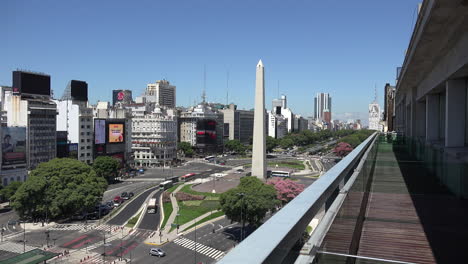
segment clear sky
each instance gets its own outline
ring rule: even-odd
[[[259,58],[264,62],[266,78],[266,107],[271,109],[271,100],[279,94],[287,94],[289,107],[295,112],[309,117],[313,111],[313,97],[318,92],[329,92],[333,99],[333,118],[367,118],[368,104],[374,99],[374,86],[378,88],[379,102],[383,103],[383,88],[386,82],[394,84],[397,66],[402,64],[416,18],[418,0],[396,0],[388,1],[368,0],[352,1],[330,0],[325,1],[297,0],[242,1],[238,0],[107,1],[47,0],[42,1],[2,0],[0,4],[0,85],[12,85],[11,72],[17,68],[47,73],[52,77],[52,88],[56,97],[61,95],[69,80],[74,79],[88,81],[90,101],[110,101],[112,89],[131,89],[135,97],[143,92],[147,83],[164,78],[177,86],[177,105],[187,106],[200,98],[204,84],[203,69],[206,64],[206,89],[208,101],[225,102],[228,90],[229,100],[241,108],[252,109],[254,98],[255,68]]]

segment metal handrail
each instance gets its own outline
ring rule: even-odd
[[[374,133],[344,158],[299,195],[285,206],[223,258],[217,263],[226,264],[235,264],[242,263],[246,264],[273,263],[281,263],[290,251],[293,246],[301,237],[307,226],[323,205],[336,195],[339,186],[343,186],[347,178],[353,171],[355,167],[365,152],[371,145],[377,133]]]

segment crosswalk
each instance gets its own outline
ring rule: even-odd
[[[78,231],[83,230],[81,231],[98,230],[106,231],[112,229],[112,226],[107,225],[103,224],[104,225],[88,224],[89,225],[83,224],[58,224],[54,226],[47,229],[50,229],[48,230],[61,231]]]
[[[18,243],[7,241],[6,242],[0,243],[0,250],[15,253],[20,253],[27,252],[31,250],[36,249],[36,247],[33,247],[26,245],[25,248],[23,243]]]
[[[221,251],[214,248],[209,247],[199,243],[197,243],[189,239],[185,238],[178,238],[173,241],[173,242],[181,246],[195,251],[195,248],[198,253],[199,253],[207,256],[216,260],[218,260],[222,257],[224,256],[224,252]]]

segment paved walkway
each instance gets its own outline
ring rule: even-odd
[[[324,241],[323,247],[325,251],[408,262],[415,263],[459,263],[468,258],[468,230],[465,225],[468,221],[468,201],[459,199],[454,196],[428,171],[423,162],[415,159],[406,152],[404,145],[395,145],[385,142],[379,142],[376,157],[365,215],[362,224],[362,233],[354,234],[359,221],[356,217],[360,209],[360,201],[364,197],[358,181],[358,186],[352,191],[340,210],[340,217],[336,218]],[[358,237],[357,253],[351,252],[353,238]]]

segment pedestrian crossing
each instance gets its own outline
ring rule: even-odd
[[[82,262],[80,263],[87,264],[98,264],[105,263],[105,261],[104,261],[102,256],[99,254],[97,254],[95,255],[89,257],[91,258],[87,259],[86,259]]]
[[[23,243],[18,243],[7,241],[6,242],[0,243],[0,250],[14,253],[18,253],[20,254],[24,252],[27,252],[31,250],[36,249],[36,247],[33,247],[26,245],[25,248]]]
[[[78,231],[83,230],[81,231],[98,230],[107,231],[112,229],[112,226],[103,224],[104,225],[88,224],[89,225],[83,224],[58,224],[54,226],[47,229],[57,231]]]
[[[199,243],[197,243],[189,239],[185,238],[178,238],[173,241],[176,244],[194,251],[196,250],[199,253],[207,256],[216,260],[218,260],[224,256],[224,252],[221,251],[214,248],[209,247]]]

